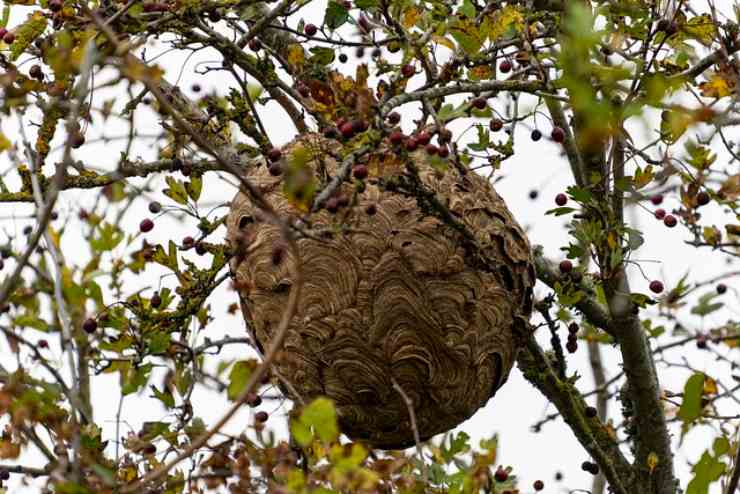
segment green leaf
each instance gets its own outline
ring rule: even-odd
[[[703,295],[698,299],[697,304],[691,310],[692,314],[698,315],[703,317],[722,308],[724,304],[721,302],[712,302],[713,299],[719,296],[714,290]]]
[[[574,212],[578,210],[576,208],[568,207],[557,207],[559,208],[554,208],[549,210],[544,214],[549,215],[561,216],[573,213]]]
[[[312,47],[308,50],[312,53],[308,60],[311,64],[318,65],[326,65],[330,64],[334,61],[335,57],[335,53],[334,49],[325,47]]]
[[[184,184],[185,189],[189,197],[195,202],[197,202],[201,194],[202,188],[202,177],[200,176],[193,175],[190,180]]]
[[[354,2],[354,3],[357,8],[364,10],[371,10],[376,8],[380,5],[379,4],[378,0],[358,0]]]
[[[710,484],[718,480],[725,471],[725,464],[719,461],[707,452],[704,452],[699,462],[692,469],[695,475],[688,485],[685,494],[708,494]]]
[[[245,360],[241,361],[237,361],[232,368],[229,375],[229,384],[227,390],[227,395],[230,400],[235,400],[243,391],[252,373],[256,367],[256,362],[253,360]]]
[[[185,186],[182,182],[175,179],[169,176],[164,178],[168,186],[169,187],[163,190],[164,194],[172,199],[176,202],[183,205],[187,204],[187,200],[188,196]]]
[[[30,15],[26,21],[15,29],[15,40],[10,46],[10,50],[11,60],[16,60],[37,38],[43,34],[47,26],[48,20],[40,10]]]
[[[327,6],[325,13],[324,22],[329,29],[333,31],[334,30],[346,23],[349,17],[349,12],[344,6],[334,1],[330,1]]]
[[[154,386],[150,384],[150,388],[153,393],[155,398],[161,401],[166,408],[173,408],[175,405],[175,401],[173,396],[169,390],[165,389],[164,391],[160,391]]]
[[[730,445],[729,440],[725,437],[717,437],[713,443],[713,451],[716,457],[719,457],[726,454],[730,451]]]
[[[13,319],[13,325],[21,327],[29,327],[40,331],[47,332],[49,328],[47,322],[34,315],[26,314],[17,317]]]
[[[702,408],[701,401],[703,392],[705,377],[703,373],[695,373],[687,380],[684,387],[683,398],[680,408],[678,412],[678,416],[683,422],[682,433],[685,433],[689,425],[701,416]]]
[[[104,252],[112,250],[119,244],[124,237],[123,232],[115,225],[108,223],[104,223],[96,229],[99,233],[99,237],[91,239],[90,244],[93,249],[98,252]]]
[[[160,354],[167,350],[170,344],[170,334],[164,331],[156,331],[146,335],[146,340],[148,351],[152,354]]]
[[[312,402],[303,409],[298,420],[293,420],[291,424],[291,430],[294,434],[295,439],[304,447],[310,444],[312,436],[311,431],[321,440],[325,442],[330,442],[334,441],[338,438],[339,434],[336,412],[333,401],[324,397],[319,397]]]

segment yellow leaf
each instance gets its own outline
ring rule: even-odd
[[[723,195],[725,199],[733,201],[740,198],[740,173],[731,176],[723,183],[719,191],[719,193]]]
[[[12,145],[5,135],[0,132],[0,152],[2,152],[8,150]]]
[[[659,458],[655,452],[650,452],[647,458],[647,465],[649,469],[651,474],[653,473],[659,462]]]
[[[510,36],[516,33],[520,33],[524,27],[524,17],[517,6],[507,5],[507,6],[494,12],[490,18],[488,33],[490,40],[494,41],[505,36]]]
[[[479,65],[469,69],[468,74],[470,79],[475,80],[484,80],[491,79],[493,75],[491,65],[487,64],[483,65]]]
[[[713,226],[711,227],[708,226],[703,228],[702,234],[704,239],[708,244],[713,245],[717,245],[721,240],[722,235],[720,230],[716,227]]]
[[[415,26],[421,15],[421,9],[415,6],[410,6],[404,10],[402,23],[405,28],[410,28]]]
[[[442,36],[436,35],[432,35],[431,38],[433,41],[451,50],[454,50],[455,48],[454,42],[449,39],[449,38]]]
[[[700,83],[699,86],[702,96],[713,98],[720,98],[728,96],[732,93],[732,87],[734,84],[718,74],[713,74],[708,81]]]
[[[707,46],[711,45],[716,35],[716,28],[710,14],[702,14],[702,15],[694,17],[681,27],[681,30],[688,36],[698,41]]]
[[[305,60],[305,52],[303,48],[300,44],[295,43],[288,45],[287,54],[287,60],[290,65],[299,68],[304,64]]]
[[[718,393],[718,389],[716,381],[712,378],[708,376],[705,376],[703,392],[704,395],[715,395]]]

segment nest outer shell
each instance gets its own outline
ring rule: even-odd
[[[323,209],[311,216],[311,228],[337,232],[320,240],[305,238],[298,240],[305,283],[275,371],[291,385],[280,387],[290,396],[297,392],[305,403],[321,394],[335,400],[341,429],[349,437],[383,449],[403,448],[415,444],[408,407],[393,385],[394,379],[412,402],[418,431],[422,440],[454,428],[482,407],[506,380],[516,358],[518,333],[524,331],[531,309],[535,277],[527,238],[487,179],[471,171],[464,175],[451,166],[444,174],[435,169],[424,152],[411,153],[423,183],[475,236],[478,249],[491,262],[485,271],[476,266],[459,233],[438,218],[422,212],[416,198],[381,189],[377,180],[403,174],[404,166],[391,150],[378,149],[371,158],[366,190],[335,215]],[[293,258],[289,256],[275,266],[272,252],[282,239],[276,226],[260,220],[260,213],[244,193],[234,198],[228,220],[228,239],[237,253],[230,261],[247,326],[259,347],[267,347],[285,309],[290,287]],[[283,148],[285,158],[299,145],[312,152],[311,169],[321,186],[336,174],[339,164],[332,154],[342,145],[317,134],[304,134]],[[264,164],[250,169],[247,178],[259,187],[280,216],[296,219],[304,215],[283,194],[282,177],[272,177]],[[354,187],[345,182],[341,191],[352,198]],[[376,213],[370,216],[365,209],[374,204]]]

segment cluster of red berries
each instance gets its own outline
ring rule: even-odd
[[[436,155],[442,158],[447,158],[449,155],[449,148],[445,145],[451,138],[451,134],[449,130],[443,129],[439,134],[437,139],[440,146],[431,143],[432,135],[426,131],[421,131],[413,136],[406,136],[399,130],[392,131],[388,137],[389,142],[394,146],[399,146],[403,145],[407,151],[412,152],[423,146],[427,154],[432,155]]]

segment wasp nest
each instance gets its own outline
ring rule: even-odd
[[[409,409],[395,382],[412,404],[419,434],[423,440],[457,426],[487,402],[507,378],[517,354],[516,335],[523,329],[531,311],[534,276],[528,241],[504,203],[486,179],[473,172],[462,174],[452,165],[443,174],[424,152],[411,153],[423,192],[432,192],[450,214],[447,221],[428,201],[388,183],[403,177],[406,168],[394,152],[377,148],[367,162],[369,174],[362,192],[346,181],[331,205],[310,216],[311,237],[298,240],[305,284],[275,371],[290,384],[283,389],[288,395],[299,394],[303,402],[324,394],[335,401],[342,431],[350,437],[387,450],[414,445]],[[228,238],[237,253],[231,263],[246,323],[259,347],[267,347],[285,309],[291,284],[292,258],[275,259],[281,240],[278,228],[262,220],[256,206],[241,192],[233,201],[228,222]],[[282,165],[288,169],[296,154],[302,156],[304,171],[320,190],[338,171],[339,164],[333,155],[341,144],[313,133],[298,138],[282,149]],[[305,218],[299,197],[286,191],[287,176],[272,176],[264,164],[250,170],[248,177],[283,218]],[[449,224],[464,224],[474,239]]]

